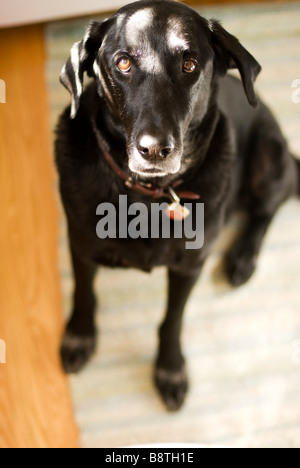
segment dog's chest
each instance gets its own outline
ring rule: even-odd
[[[158,266],[165,266],[178,265],[184,261],[184,248],[169,240],[168,242],[162,239],[158,240],[148,239],[138,239],[134,240],[130,239],[109,239],[105,240],[99,240],[95,251],[93,255],[94,259],[100,265],[109,267],[130,268],[138,269],[149,272],[154,268]]]

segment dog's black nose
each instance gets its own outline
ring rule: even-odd
[[[173,151],[175,146],[173,137],[164,136],[160,138],[148,135],[141,135],[137,140],[137,148],[140,154],[146,159],[151,159],[155,160],[160,159],[164,159],[171,155]]]

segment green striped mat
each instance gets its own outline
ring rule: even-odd
[[[162,317],[165,301],[165,270],[159,269],[149,275],[134,271],[102,270],[97,280],[101,308],[98,314],[99,344],[96,356],[81,375],[70,378],[77,421],[80,427],[83,447],[111,447],[172,442],[238,447],[300,447],[300,365],[299,361],[300,319],[300,201],[291,199],[279,212],[267,236],[255,276],[247,285],[237,290],[230,289],[221,273],[222,258],[240,223],[240,216],[234,217],[217,243],[187,308],[183,338],[191,380],[190,394],[184,409],[178,414],[167,414],[154,390],[152,383],[152,364],[157,348],[156,329]],[[221,19],[225,27],[239,38],[263,66],[263,72],[256,83],[262,97],[273,109],[282,125],[292,150],[300,155],[300,105],[292,102],[292,81],[300,77],[300,2],[286,4],[259,4],[250,6],[203,8],[199,9],[203,16]],[[58,82],[58,75],[73,43],[82,38],[87,20],[51,23],[47,29],[48,56],[47,75],[50,93],[51,125],[53,129],[59,113],[69,101],[69,95]],[[64,217],[62,213],[60,244],[60,266],[65,315],[70,309],[73,284],[68,252]]]

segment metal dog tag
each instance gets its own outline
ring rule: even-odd
[[[173,203],[169,205],[165,212],[165,215],[171,219],[175,221],[182,221],[187,218],[190,214],[190,211],[180,203],[180,199],[172,188],[169,188],[169,191],[174,201]]]

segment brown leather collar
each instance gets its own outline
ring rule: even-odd
[[[100,132],[96,126],[95,122],[92,121],[92,125],[93,129],[98,145],[99,149],[100,149],[107,162],[115,173],[124,181],[126,187],[136,192],[152,197],[156,199],[163,198],[168,198],[174,201],[179,201],[182,199],[198,200],[201,198],[200,195],[193,192],[185,191],[175,191],[175,189],[183,183],[182,179],[177,181],[167,188],[163,188],[156,186],[152,184],[142,183],[135,183],[131,177],[126,172],[121,169],[109,153],[106,148]]]

